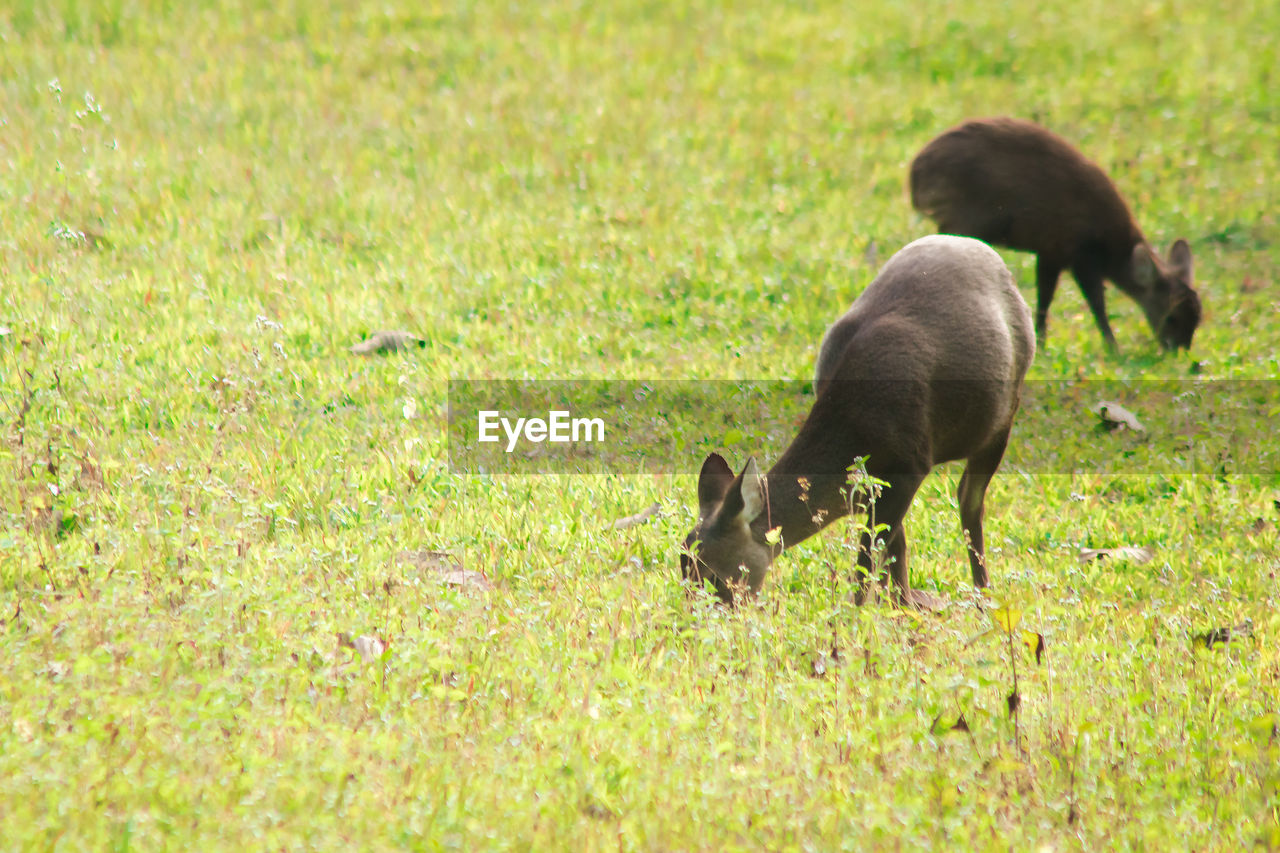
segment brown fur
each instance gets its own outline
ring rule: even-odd
[[[943,133],[923,148],[910,165],[910,188],[913,207],[936,222],[941,233],[964,235],[1037,255],[1037,333],[1043,341],[1049,309],[1062,269],[1072,270],[1108,346],[1116,345],[1106,313],[1103,279],[1110,279],[1118,288],[1138,302],[1159,342],[1166,348],[1188,348],[1201,317],[1200,299],[1193,289],[1191,252],[1184,240],[1175,242],[1165,263],[1148,244],[1116,188],[1104,172],[1062,138],[1030,122],[1009,118],[972,120]]]
[[[846,496],[847,470],[858,457],[867,457],[867,472],[890,483],[871,509],[873,523],[889,525],[882,537],[897,601],[919,605],[923,598],[910,590],[903,519],[917,489],[932,468],[949,460],[967,460],[958,495],[974,583],[980,588],[987,583],[982,527],[984,492],[1004,453],[1024,376],[1035,352],[1031,315],[1002,260],[989,246],[963,237],[935,236],[918,240],[898,252],[825,336],[816,366],[815,403],[794,441],[767,475],[759,477],[753,458],[736,478],[724,459],[714,453],[704,462],[698,485],[700,522],[684,542],[681,561],[685,578],[711,581],[722,599],[732,603],[736,590],[759,591],[777,550],[766,535],[776,527],[784,547],[796,544],[866,502]],[[857,558],[864,591],[873,571],[871,541],[864,541]]]

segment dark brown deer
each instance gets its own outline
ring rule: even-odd
[[[704,462],[698,480],[699,523],[682,544],[682,575],[695,583],[710,581],[721,599],[731,605],[738,593],[757,593],[777,552],[804,540],[852,510],[869,510],[874,526],[887,525],[874,544],[865,533],[857,557],[860,602],[866,598],[875,568],[873,555],[883,546],[896,602],[928,608],[937,602],[910,587],[903,519],[917,490],[932,468],[950,460],[967,460],[958,491],[961,526],[967,538],[973,582],[979,588],[987,584],[982,522],[985,491],[1004,454],[1024,377],[1035,351],[1030,312],[999,255],[983,242],[957,236],[932,236],[915,241],[893,256],[875,279],[824,336],[817,362],[814,404],[794,441],[762,479],[752,458],[736,478],[723,457],[712,453]],[[869,507],[866,494],[848,493],[848,469],[864,456],[867,473],[889,484]]]
[[[1192,259],[1189,245],[1181,238],[1173,244],[1165,263],[1147,242],[1115,186],[1103,171],[1060,137],[1031,122],[1009,118],[972,120],[943,133],[923,147],[910,166],[910,190],[913,207],[936,222],[940,232],[974,237],[993,244],[1037,254],[1036,332],[1043,343],[1048,311],[1062,270],[1071,269],[1109,349],[1117,346],[1106,314],[1104,279],[1108,279],[1140,305],[1157,339],[1165,349],[1189,348],[1201,317],[1201,303],[1192,285]]]

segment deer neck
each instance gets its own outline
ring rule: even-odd
[[[759,526],[764,532],[779,529],[782,548],[788,548],[810,537],[831,523],[848,514],[850,509],[846,496],[846,475],[812,474],[813,466],[807,466],[785,457],[766,474],[766,508],[752,525]]]

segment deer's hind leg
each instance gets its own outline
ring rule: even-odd
[[[962,531],[965,537],[974,585],[980,589],[986,587],[989,579],[985,559],[983,521],[986,490],[1005,453],[1011,426],[1004,428],[995,439],[968,458],[966,467],[959,484],[957,495]]]
[[[1035,314],[1035,328],[1037,338],[1042,344],[1046,337],[1048,312],[1056,292],[1063,265],[1060,261],[1041,255],[1037,257],[1036,275],[1037,287],[1037,302]]]

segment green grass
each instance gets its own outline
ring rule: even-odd
[[[1152,241],[1190,240],[1207,320],[1190,355],[1161,356],[1134,303],[1110,292],[1121,356],[1107,356],[1076,287],[1065,278],[1032,377],[1182,378],[1198,360],[1206,380],[1277,378],[1280,142],[1280,8],[1273,3],[949,2],[923,10],[868,3],[359,4],[320,0],[17,2],[0,9],[0,327],[0,637],[0,835],[12,849],[516,848],[541,849],[1280,847],[1277,483],[1268,476],[1112,477],[1001,472],[988,499],[993,591],[1047,640],[1047,659],[1014,649],[1022,701],[1015,737],[1010,652],[972,602],[955,520],[953,468],[929,479],[910,514],[914,581],[954,601],[938,618],[852,606],[827,577],[852,562],[844,526],[783,556],[759,604],[733,613],[688,603],[675,578],[676,544],[692,523],[697,458],[682,477],[468,478],[449,472],[445,443],[447,378],[806,378],[823,331],[899,246],[931,230],[906,202],[906,163],[931,136],[970,115],[1017,114],[1049,123],[1111,171]],[[457,588],[396,558],[408,549],[450,550],[494,583],[491,593]],[[426,339],[412,354],[364,360],[345,351],[367,331],[406,327]],[[1079,547],[1153,544],[1152,564],[1079,564]],[[1192,635],[1251,618],[1256,636],[1204,651]],[[385,638],[385,658],[365,666],[335,640],[339,632]],[[616,532],[610,523],[658,500],[663,510],[648,524]],[[834,641],[844,660],[816,677],[813,663]],[[1004,253],[1030,298],[1031,259]],[[1029,448],[1058,438],[1014,432]],[[961,713],[972,731],[941,733]]]

